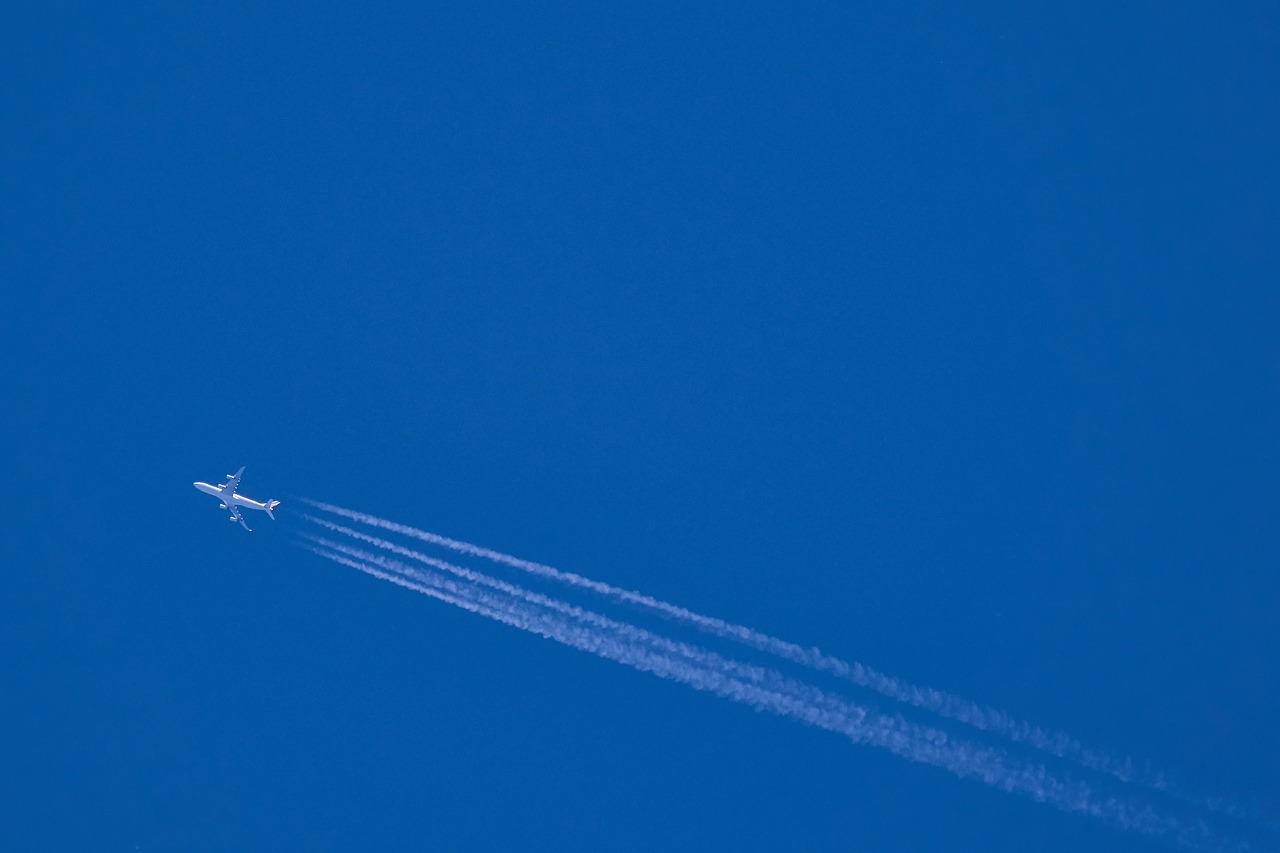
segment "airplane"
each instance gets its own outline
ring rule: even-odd
[[[269,499],[263,502],[258,502],[237,494],[236,490],[245,469],[243,465],[236,473],[227,475],[227,482],[217,486],[198,481],[193,484],[199,491],[219,497],[222,502],[218,508],[230,511],[229,520],[238,521],[246,531],[251,531],[240,512],[241,508],[264,510],[270,519],[274,520],[273,510],[281,502]]]

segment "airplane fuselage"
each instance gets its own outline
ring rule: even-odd
[[[266,502],[259,502],[237,494],[226,494],[224,487],[216,486],[202,482],[197,482],[193,484],[198,490],[220,498],[227,507],[236,506],[261,510],[266,510]]]
[[[234,474],[228,475],[226,484],[216,485],[198,481],[192,484],[201,492],[217,497],[221,501],[220,508],[229,511],[230,520],[239,522],[246,530],[250,529],[240,513],[240,508],[265,511],[268,516],[274,520],[273,510],[281,502],[273,500],[259,502],[237,494],[236,490],[244,469],[243,467]]]

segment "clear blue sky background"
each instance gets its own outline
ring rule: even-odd
[[[286,519],[244,535],[189,485],[245,466],[248,495],[323,497],[583,572],[933,684],[1176,770],[1189,783],[1278,806],[1280,314],[1280,16],[1264,4],[963,5],[548,5],[154,5],[5,10],[1,29],[0,238],[5,457],[0,842],[6,849],[1144,850],[1148,842],[579,654],[341,569],[285,545]]]

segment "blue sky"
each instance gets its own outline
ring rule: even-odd
[[[245,466],[248,495],[328,499],[634,588],[972,698],[1173,770],[1184,781],[1280,812],[1280,743],[1275,730],[1280,481],[1280,171],[1276,158],[1279,18],[1266,8],[1091,4],[1069,9],[709,5],[680,8],[339,6],[81,7],[4,12],[0,209],[8,482],[3,600],[5,808],[0,843],[14,849],[1144,850],[1152,843],[549,644],[323,562],[286,544],[287,518],[245,536],[189,485]]]

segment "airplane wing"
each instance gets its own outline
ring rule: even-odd
[[[235,494],[242,475],[245,468],[243,465],[235,474],[227,475],[227,482],[223,485],[223,490],[230,494]]]
[[[244,519],[240,511],[239,507],[235,506],[230,507],[231,516],[234,520],[238,521],[243,528],[247,531],[251,531]]]

